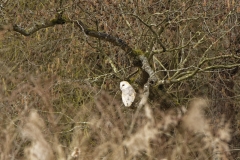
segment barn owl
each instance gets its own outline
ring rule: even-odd
[[[122,100],[125,106],[127,107],[131,106],[131,105],[133,102],[135,98],[136,93],[132,86],[126,81],[122,81],[121,83],[120,81],[120,88],[122,92]]]

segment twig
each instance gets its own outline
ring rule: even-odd
[[[132,133],[134,126],[136,122],[136,120],[138,116],[140,111],[144,105],[146,105],[149,95],[149,82],[147,82],[144,86],[143,94],[141,100],[138,105],[137,109],[134,115],[132,122],[130,126],[129,132],[128,134],[130,135]]]

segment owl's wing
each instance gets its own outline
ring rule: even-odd
[[[124,91],[123,93],[122,91],[122,100],[125,106],[130,107],[133,102],[135,98],[136,94],[135,90],[130,86],[131,87],[129,87],[125,90]]]

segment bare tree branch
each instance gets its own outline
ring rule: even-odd
[[[129,55],[134,58],[133,60],[138,67],[142,66],[142,69],[146,71],[149,75],[150,80],[151,84],[155,84],[156,83],[158,78],[156,76],[147,59],[142,51],[132,49],[125,41],[117,37],[103,32],[99,32],[95,30],[91,29],[81,21],[79,20],[72,23],[74,23],[87,35],[93,37],[98,38],[102,40],[107,41],[111,43],[116,46],[118,46],[123,50]],[[17,25],[13,25],[13,30],[25,36],[28,36],[36,32],[41,29],[54,26],[54,25],[63,24],[67,22],[71,22],[67,19],[62,18],[62,14],[57,14],[57,18],[55,19],[46,21],[42,23],[36,24],[32,27],[29,29],[25,29]]]
[[[132,121],[130,127],[129,132],[128,134],[130,135],[132,133],[134,126],[136,122],[137,116],[138,118],[139,113],[143,106],[147,104],[147,102],[149,95],[149,82],[148,82],[144,85],[142,97],[138,105],[137,109],[135,113]]]
[[[56,17],[57,18],[55,18],[51,20],[47,20],[43,22],[39,23],[35,23],[31,28],[27,29],[22,28],[20,25],[18,25],[14,24],[13,26],[13,30],[25,36],[29,36],[34,33],[38,31],[39,30],[50,27],[52,27],[52,26],[66,23],[68,20],[63,18],[62,15],[62,13],[58,13]]]
[[[138,16],[134,14],[129,14],[135,17],[147,27],[151,30],[155,37],[155,38],[162,48],[162,51],[165,52],[166,50],[166,48],[162,42],[159,37],[159,33],[158,35],[157,32],[151,27],[154,25],[150,24],[150,25],[145,22]]]
[[[99,32],[91,29],[81,21],[76,21],[76,24],[82,29],[85,34],[90,36],[104,40],[110,42],[116,46],[118,46],[128,54],[136,60],[136,58],[137,56],[139,61],[140,60],[142,65],[142,69],[146,71],[149,75],[149,81],[151,84],[155,84],[157,82],[157,78],[158,79],[150,65],[147,58],[145,57],[143,52],[140,50],[135,50],[130,47],[125,41],[117,37],[103,32]]]

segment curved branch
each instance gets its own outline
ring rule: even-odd
[[[146,71],[149,75],[149,79],[148,79],[150,84],[155,84],[157,82],[158,78],[155,74],[155,73],[150,66],[148,60],[145,56],[141,55],[139,55],[139,59],[141,60],[142,64],[142,69]]]
[[[133,51],[131,47],[129,46],[128,45],[125,41],[119,38],[103,32],[101,32],[91,29],[81,21],[79,20],[74,22],[76,23],[75,24],[81,28],[82,30],[86,35],[101,39],[109,42],[115,45],[116,46],[118,46],[128,54],[133,57],[137,55],[131,54],[132,52],[133,54]]]
[[[116,46],[118,46],[128,54],[132,57],[133,57],[135,61],[140,61],[142,65],[141,65],[143,70],[147,72],[149,75],[149,80],[150,84],[154,84],[156,83],[158,78],[155,74],[149,63],[147,58],[145,57],[143,52],[138,50],[139,51],[137,51],[133,49],[123,40],[119,38],[108,34],[103,32],[101,32],[94,30],[91,29],[81,21],[80,20],[75,22],[82,30],[86,35],[101,39],[109,42],[115,45]],[[137,65],[140,62],[136,62]]]
[[[35,25],[29,29],[25,29],[18,25],[13,25],[13,30],[25,36],[28,36],[36,32],[41,29],[49,27],[60,24],[63,24],[67,22],[71,22],[76,24],[86,35],[93,37],[98,38],[102,40],[107,41],[111,43],[116,46],[118,46],[133,58],[135,65],[139,67],[142,66],[142,69],[146,71],[149,75],[149,82],[154,85],[157,81],[157,79],[158,79],[150,65],[147,59],[142,51],[137,51],[133,49],[123,40],[117,37],[103,32],[99,32],[95,30],[91,29],[81,21],[80,20],[76,21],[71,21],[68,19],[64,19],[62,15],[62,12],[58,13],[55,19],[46,21],[42,23],[37,24],[33,24]]]
[[[62,13],[58,13],[56,17],[58,18],[56,18],[51,20],[45,21],[41,23],[36,23],[29,29],[25,29],[23,28],[19,25],[14,24],[13,26],[13,30],[25,36],[29,36],[34,33],[38,31],[39,30],[46,28],[51,27],[55,25],[64,24],[67,22],[68,22],[68,20],[63,18],[62,15]]]

